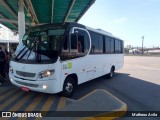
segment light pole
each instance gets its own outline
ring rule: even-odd
[[[142,56],[143,54],[143,48],[144,36],[140,37],[142,38]]]

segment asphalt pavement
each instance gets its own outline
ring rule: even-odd
[[[77,99],[90,92],[96,89],[103,89],[108,91],[121,100],[125,103],[127,104],[129,113],[130,112],[137,111],[160,111],[160,103],[159,105],[160,97],[160,93],[159,95],[160,87],[160,57],[156,57],[130,56],[125,56],[125,58],[124,67],[120,70],[116,71],[114,76],[112,79],[108,79],[104,76],[96,79],[92,81],[86,83],[79,86],[76,92],[72,98]],[[144,119],[152,119],[150,118],[145,118],[144,116]],[[157,119],[156,117],[153,119]]]
[[[109,92],[122,101],[127,104],[129,113],[130,112],[139,111],[160,111],[160,103],[159,105],[160,97],[160,93],[159,95],[160,87],[160,57],[156,57],[130,56],[125,56],[125,59],[124,66],[121,70],[115,71],[115,75],[112,79],[108,79],[104,76],[85,83],[81,85],[76,89],[76,93],[73,95],[72,99],[77,100],[89,93],[97,89],[103,89]],[[1,90],[0,91],[1,95],[3,92],[3,94],[10,89],[14,88],[14,86],[10,84],[9,80],[5,82],[3,86],[0,86]],[[157,119],[157,117],[152,118],[150,117],[146,118],[144,116],[143,119]],[[120,119],[130,119],[127,117],[123,118]],[[136,117],[136,119],[142,119],[142,118]]]

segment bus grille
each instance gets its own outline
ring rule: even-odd
[[[36,74],[34,73],[24,72],[20,71],[16,71],[17,75],[24,77],[31,77],[31,78],[36,76]]]
[[[39,87],[39,85],[35,84],[26,83],[15,80],[15,82],[21,85],[27,86],[30,87]]]

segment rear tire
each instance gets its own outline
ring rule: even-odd
[[[112,67],[109,74],[107,74],[107,78],[110,79],[113,77],[114,73],[114,67]]]
[[[76,86],[75,82],[73,78],[69,77],[68,79],[67,77],[64,83],[63,88],[62,95],[69,98],[72,97],[72,96],[75,91]]]

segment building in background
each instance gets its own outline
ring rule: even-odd
[[[8,28],[1,24],[0,25],[0,39],[3,40],[17,40],[18,42],[19,35],[14,32],[13,32]]]
[[[3,50],[13,53],[15,50],[19,42],[19,36],[16,32],[12,32],[11,30],[4,26],[5,25],[0,24],[0,44]]]

